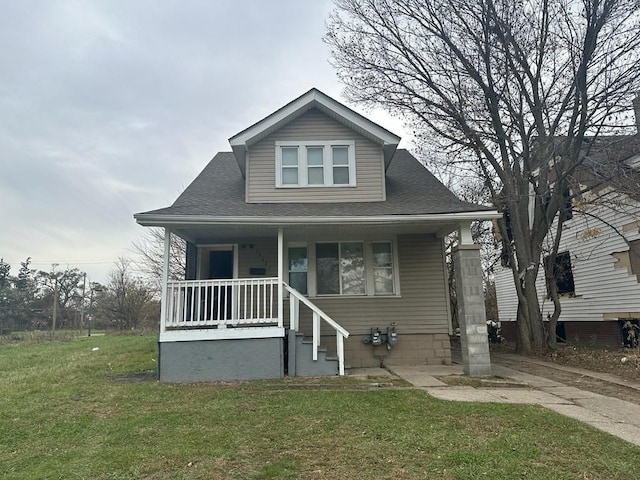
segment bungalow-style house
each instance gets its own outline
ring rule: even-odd
[[[490,369],[478,249],[472,242],[468,227],[473,220],[496,218],[495,211],[459,200],[408,152],[397,148],[400,138],[314,88],[230,139],[231,151],[218,153],[171,206],[134,215],[139,225],[165,228],[165,271],[159,340],[159,379],[165,381],[192,381],[344,374],[347,368],[399,364],[449,363],[451,329],[443,237],[458,229],[461,241],[456,253],[463,294],[459,294],[465,367],[468,374],[488,374]],[[168,279],[168,253],[171,234],[187,240],[186,280]]]
[[[585,157],[580,168],[576,172],[574,182],[576,191],[584,191],[588,186],[594,190],[576,198],[567,215],[554,268],[561,307],[556,334],[559,341],[579,342],[599,346],[619,347],[629,343],[629,325],[638,325],[640,312],[640,134],[603,137],[588,141],[584,149]],[[515,339],[517,302],[511,271],[504,269],[496,274],[496,289],[502,333],[507,339]],[[541,301],[543,318],[548,318],[555,308],[548,297],[542,268],[537,283],[538,296]],[[637,128],[640,133],[640,97],[634,101]]]

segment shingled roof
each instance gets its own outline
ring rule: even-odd
[[[491,208],[466,202],[459,199],[436,178],[406,150],[398,148],[386,173],[386,201],[372,202],[316,203],[245,203],[245,181],[232,152],[219,152],[171,206],[138,214],[134,217],[139,221],[151,216],[257,217],[270,217],[365,216],[411,215],[466,213],[492,210]]]

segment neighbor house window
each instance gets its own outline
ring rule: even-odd
[[[298,247],[289,247],[288,252],[289,274],[289,285],[301,293],[306,295],[307,293],[308,258],[306,246],[302,246]]]
[[[310,141],[306,142],[276,141],[276,187],[302,187],[355,186],[356,182],[355,161],[355,141]]]
[[[575,294],[575,287],[572,269],[570,253],[566,251],[557,254],[552,270],[558,294],[560,295],[567,294],[571,295]],[[548,266],[551,257],[545,257],[545,266]]]

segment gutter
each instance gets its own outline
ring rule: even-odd
[[[490,220],[499,218],[503,216],[495,210],[453,213],[441,214],[401,215],[357,216],[288,216],[272,217],[228,216],[220,217],[205,215],[200,216],[194,215],[138,214],[133,215],[139,225],[143,226],[194,225],[224,225],[228,224],[245,225],[268,225],[279,226],[309,224],[323,225],[346,224],[383,224],[438,222],[456,222],[480,220]]]

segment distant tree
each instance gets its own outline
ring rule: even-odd
[[[149,316],[154,312],[153,305],[159,303],[156,295],[157,289],[146,281],[132,273],[131,260],[126,258],[120,257],[115,263],[103,291],[97,300],[97,306],[101,315],[106,319],[109,325],[121,329],[136,329],[149,321]],[[154,318],[152,323],[157,324],[158,318]]]
[[[35,301],[38,310],[42,310],[51,322],[53,311],[54,294],[57,290],[57,311],[56,328],[72,327],[78,318],[82,299],[82,289],[85,273],[76,268],[67,268],[63,271],[55,271],[55,269],[50,272],[42,271],[38,271],[36,277],[38,293],[38,297]]]
[[[21,265],[18,276],[11,276],[10,273],[11,266],[2,259],[0,259],[0,329],[5,330],[11,330],[15,329],[22,330],[29,328],[33,315],[32,311],[36,295],[36,288],[33,276],[34,271],[30,269],[31,258],[29,256]]]
[[[588,153],[584,148],[586,136],[596,137],[615,128],[640,86],[640,8],[637,0],[468,0],[336,0],[337,10],[333,13],[325,39],[332,49],[333,62],[351,100],[370,106],[381,106],[410,123],[419,139],[441,154],[433,158],[446,163],[446,168],[479,177],[492,203],[505,217],[497,224],[503,241],[505,265],[510,265],[518,298],[517,329],[517,350],[526,353],[547,343],[536,286],[544,240],[566,205],[571,178]]]

